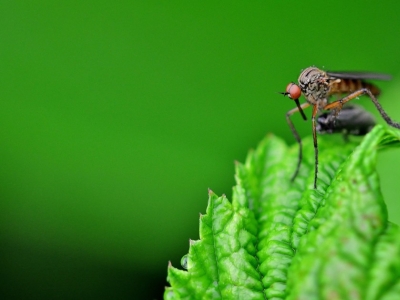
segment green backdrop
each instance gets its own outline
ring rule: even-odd
[[[400,17],[400,2],[352,1],[305,1],[274,3],[270,1],[48,1],[19,1],[1,0],[0,5],[0,240],[1,273],[0,292],[8,299],[36,298],[81,299],[162,299],[168,260],[177,267],[188,248],[189,238],[198,239],[198,213],[204,213],[207,202],[207,188],[230,197],[234,179],[234,160],[244,161],[248,149],[254,148],[264,135],[270,132],[283,137],[290,143],[294,142],[284,116],[295,104],[280,95],[290,81],[296,81],[301,69],[313,65],[330,70],[367,70],[392,74],[395,80],[379,83],[383,93],[380,100],[392,118],[400,122]],[[383,193],[388,201],[389,213],[394,222],[400,223],[400,204],[398,200],[398,187],[400,151],[381,152],[379,164]],[[293,118],[302,136],[311,134],[311,124],[298,116]],[[379,116],[367,98],[357,101]]]

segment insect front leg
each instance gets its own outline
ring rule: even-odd
[[[300,136],[295,128],[293,123],[290,118],[291,115],[297,112],[302,112],[303,109],[308,107],[310,104],[306,102],[299,106],[291,110],[286,113],[286,119],[293,134],[296,140],[299,145],[299,152],[298,161],[295,172],[292,176],[291,181],[293,182],[297,176],[299,171],[302,159],[302,142]]]

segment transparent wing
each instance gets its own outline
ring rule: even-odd
[[[358,72],[338,71],[332,72],[330,71],[326,71],[327,75],[331,77],[345,79],[360,79],[381,80],[391,80],[393,76],[386,74],[378,73],[362,72]]]

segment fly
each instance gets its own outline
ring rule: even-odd
[[[376,124],[374,116],[370,113],[362,108],[358,106],[352,106],[344,106],[340,112],[340,114],[336,117],[333,111],[326,112],[318,116],[316,122],[316,129],[317,133],[324,134],[342,133],[347,141],[349,135],[361,136],[367,134]]]
[[[293,113],[300,112],[304,120],[308,120],[303,110],[311,105],[312,109],[312,127],[315,158],[314,181],[314,189],[317,189],[318,161],[317,122],[317,114],[322,111],[330,111],[327,116],[331,119],[328,122],[330,126],[335,124],[335,120],[346,103],[363,95],[368,95],[382,117],[390,126],[400,129],[400,124],[393,121],[386,113],[377,99],[376,96],[380,94],[380,90],[374,85],[365,81],[370,79],[383,80],[390,80],[391,76],[384,74],[356,72],[326,72],[314,67],[310,67],[303,70],[298,79],[299,84],[289,83],[283,95],[287,96],[294,101],[297,107],[287,112],[286,117],[287,121],[296,140],[299,144],[299,155],[296,169],[291,179],[293,181],[298,174],[302,159],[302,144],[301,139],[290,118]],[[329,96],[347,94],[346,96],[329,103]],[[298,101],[302,93],[305,98],[306,102],[302,104]],[[350,127],[347,120],[344,127]]]

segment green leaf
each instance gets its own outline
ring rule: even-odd
[[[187,270],[180,270],[169,265],[167,278],[172,287],[166,288],[164,299],[400,299],[400,231],[397,226],[388,222],[386,207],[381,194],[376,167],[377,150],[400,145],[400,132],[378,125],[363,140],[360,145],[336,140],[330,136],[319,138],[319,158],[318,189],[313,189],[314,171],[314,154],[312,138],[304,139],[304,157],[299,174],[294,182],[289,182],[297,161],[298,149],[297,145],[288,148],[283,141],[272,135],[267,136],[254,151],[250,151],[245,164],[236,164],[236,179],[238,185],[234,186],[232,204],[224,196],[218,197],[210,191],[206,214],[200,216],[200,240],[190,242],[189,252],[183,261]]]

